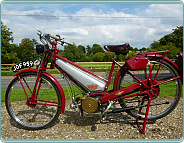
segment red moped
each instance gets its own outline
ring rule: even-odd
[[[112,61],[112,66],[109,75],[107,79],[92,72],[72,62],[65,58],[58,55],[59,49],[57,48],[57,44],[72,44],[65,41],[58,36],[47,34],[42,34],[40,31],[38,34],[43,45],[37,45],[36,50],[37,54],[44,54],[44,59],[33,62],[28,61],[17,64],[12,68],[15,72],[15,77],[8,86],[6,93],[5,101],[7,110],[12,119],[20,126],[26,129],[35,130],[46,128],[50,126],[55,122],[59,115],[65,111],[65,94],[62,87],[56,78],[47,72],[46,70],[56,68],[60,71],[65,79],[79,88],[81,92],[80,94],[73,94],[70,107],[81,114],[81,116],[89,117],[99,115],[102,121],[110,114],[125,112],[134,117],[142,134],[145,133],[146,124],[148,120],[157,120],[167,115],[173,111],[179,102],[182,92],[182,79],[183,73],[176,63],[166,57],[168,50],[155,52],[143,53],[139,53],[136,57],[126,60],[124,65],[118,64],[117,57],[120,53],[125,55],[128,53],[130,46],[128,43],[121,45],[104,45],[105,50],[116,53]],[[116,63],[120,68],[115,77],[113,83],[113,89],[110,89],[113,73]],[[144,121],[142,127],[139,123],[140,119]],[[119,108],[110,108],[115,105],[119,105]],[[52,62],[49,68],[47,67],[49,62]],[[17,108],[17,106],[22,106],[22,108]],[[35,63],[36,68],[32,67]],[[30,68],[19,70],[26,67]]]

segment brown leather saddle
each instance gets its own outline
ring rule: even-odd
[[[118,55],[121,54],[126,55],[128,53],[130,46],[128,43],[126,43],[122,45],[104,45],[104,49],[111,52],[115,52],[117,56]]]

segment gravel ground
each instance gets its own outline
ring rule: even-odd
[[[139,132],[135,123],[135,119],[130,117],[127,113],[119,113],[108,117],[105,123],[101,124],[97,118],[88,118],[84,119],[75,112],[69,108],[70,102],[68,99],[66,102],[66,109],[64,114],[60,114],[56,124],[49,128],[41,130],[33,131],[26,130],[18,128],[14,122],[10,118],[6,110],[4,103],[2,103],[1,108],[1,137],[4,139],[181,139],[183,136],[183,100],[181,99],[179,104],[175,110],[172,113],[165,117],[156,121],[155,123],[148,123],[146,129],[145,135],[143,135]]]

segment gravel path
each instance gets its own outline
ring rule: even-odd
[[[66,102],[66,109],[65,113],[60,115],[55,125],[47,129],[34,131],[30,131],[18,128],[15,123],[11,120],[6,110],[4,103],[2,103],[1,108],[1,137],[4,139],[181,139],[183,136],[183,100],[181,99],[179,104],[175,110],[172,113],[165,117],[156,121],[156,123],[152,124],[147,124],[145,135],[141,135],[136,126],[134,122],[135,120],[125,113],[119,113],[115,115],[108,117],[104,124],[101,124],[99,120],[92,118],[88,118],[84,119],[75,112],[69,108],[70,102],[68,99]]]

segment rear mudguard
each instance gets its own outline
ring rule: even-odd
[[[182,72],[177,65],[177,64],[170,59],[166,57],[165,58],[164,60],[166,61],[174,67],[178,73],[178,74],[182,76],[181,79],[183,85],[183,73]],[[118,90],[116,89],[118,80],[120,76],[122,71],[126,68],[127,68],[127,65],[126,64],[122,66],[116,75],[114,82],[114,88],[113,86],[114,91]],[[154,57],[163,58],[163,56],[161,55],[156,55],[156,57],[154,53],[153,55],[147,55],[147,57]]]
[[[183,73],[182,72],[177,65],[177,64],[168,58],[166,56],[165,60],[171,64],[172,66],[173,64],[173,67],[179,72],[177,73],[183,77]]]
[[[61,112],[64,113],[65,105],[65,95],[63,89],[59,83],[55,78],[56,77],[54,77],[50,74],[46,72],[42,72],[43,75],[51,79],[57,87],[61,95],[62,103],[62,107]],[[15,76],[19,75],[24,72],[34,72],[38,73],[40,71],[38,69],[30,68],[28,69],[26,69],[19,71],[15,74],[13,75]]]
[[[117,89],[116,90],[118,80],[121,74],[121,73],[127,66],[124,64],[120,69],[116,75],[114,82],[113,88],[115,92]]]
[[[181,81],[183,86],[183,73],[179,68],[177,64],[168,58],[166,56],[165,60],[171,64],[171,66],[172,64],[174,68],[175,68],[179,75],[181,75]]]

